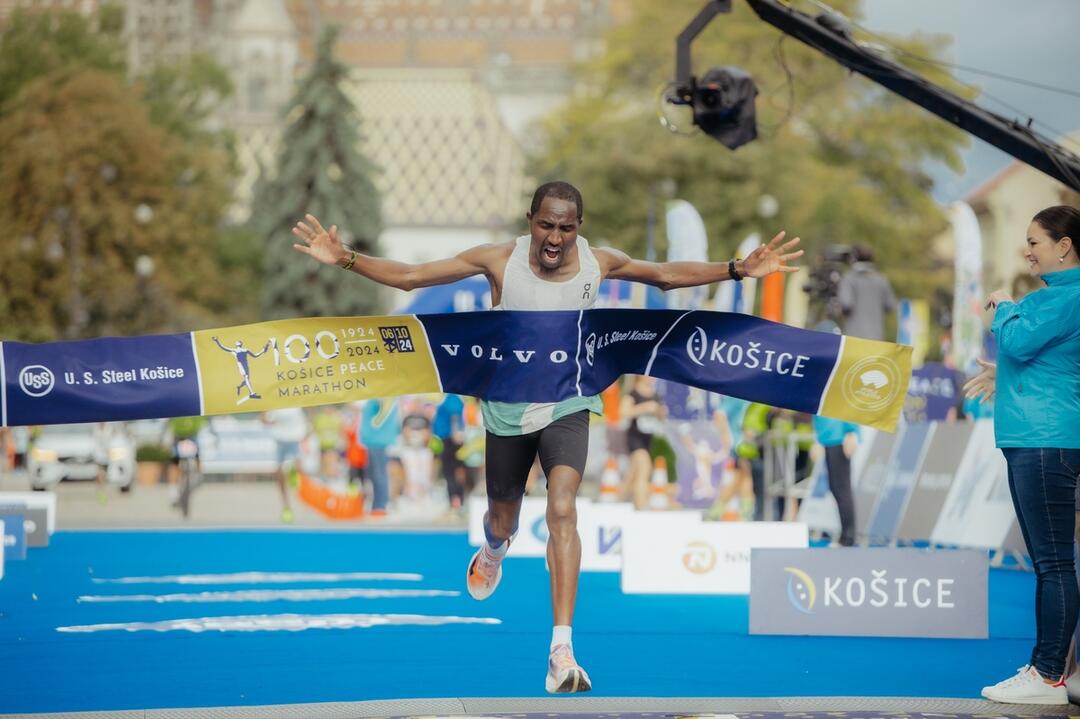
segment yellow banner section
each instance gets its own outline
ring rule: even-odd
[[[413,316],[311,318],[277,321],[194,332],[195,351],[201,380],[203,408],[206,415],[264,411],[277,408],[341,403],[369,398],[440,392],[441,388],[423,327]]]
[[[845,336],[842,354],[838,366],[826,391],[820,414],[829,417],[844,418],[860,424],[891,432],[895,431],[907,391],[912,365],[912,347]]]

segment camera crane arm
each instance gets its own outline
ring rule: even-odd
[[[927,79],[858,45],[840,19],[827,13],[815,17],[789,7],[776,0],[746,0],[760,19],[876,83],[911,101],[961,129],[993,145],[1006,153],[1056,179],[1080,193],[1080,157],[1034,131],[1025,125],[987,110],[931,82]],[[676,44],[676,102],[692,104],[699,85],[691,70],[690,44],[717,14],[731,12],[731,0],[711,0],[678,36]]]

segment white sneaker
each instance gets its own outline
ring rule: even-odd
[[[992,686],[983,687],[982,696],[995,702],[1013,704],[1064,705],[1068,704],[1067,688],[1063,678],[1054,684],[1045,683],[1042,677],[1030,664],[1020,668],[1017,674]]]
[[[471,597],[477,600],[483,600],[489,597],[495,590],[501,580],[502,574],[501,563],[503,558],[494,556],[486,542],[482,542],[481,547],[473,556],[468,566],[467,575],[467,589]]]
[[[545,688],[548,693],[565,693],[586,692],[591,690],[591,681],[584,669],[579,666],[574,658],[572,649],[569,644],[559,644],[550,652]]]

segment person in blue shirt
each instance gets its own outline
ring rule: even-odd
[[[368,449],[369,469],[371,475],[373,494],[371,510],[372,517],[385,516],[389,500],[388,448],[396,444],[400,435],[401,424],[396,401],[392,399],[371,399],[365,403],[361,420],[360,439]]]
[[[1053,206],[1037,213],[1028,228],[1024,257],[1046,286],[1015,302],[1005,290],[994,291],[985,304],[994,313],[991,328],[998,345],[998,366],[984,365],[984,372],[968,383],[966,388],[994,392],[994,424],[996,444],[1005,456],[1014,508],[1036,575],[1036,643],[1028,663],[1014,676],[982,690],[983,696],[996,702],[1063,705],[1068,701],[1063,673],[1080,606],[1073,547],[1075,525],[1074,502],[1080,463],[1080,320],[1080,255],[1075,241],[1080,241],[1080,211],[1068,206]]]
[[[855,544],[855,506],[851,480],[851,460],[857,447],[860,434],[858,425],[848,422],[814,415],[812,422],[817,443],[824,449],[824,456],[830,491],[836,500],[841,524],[840,545],[847,548]]]
[[[435,411],[432,426],[432,434],[441,440],[440,462],[442,473],[447,485],[448,497],[451,509],[456,511],[461,509],[467,492],[466,471],[463,461],[457,455],[464,441],[464,402],[461,396],[447,393]]]

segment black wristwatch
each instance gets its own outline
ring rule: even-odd
[[[741,281],[744,276],[740,274],[737,270],[736,265],[736,259],[729,260],[728,267],[729,275],[731,279],[737,281]]]

